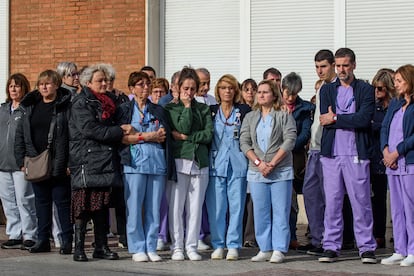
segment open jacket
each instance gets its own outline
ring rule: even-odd
[[[403,141],[397,145],[397,150],[400,155],[405,157],[406,164],[414,164],[414,103],[410,103],[407,107],[404,113],[403,120]],[[388,141],[390,132],[390,126],[395,113],[406,103],[405,99],[401,99],[395,98],[390,103],[386,114],[382,123],[380,140],[381,144],[381,151],[388,145]]]
[[[81,92],[77,96],[73,98],[71,113],[69,124],[69,166],[71,174],[71,179],[72,189],[106,187],[122,185],[122,181],[120,171],[120,165],[118,153],[118,147],[123,136],[123,130],[116,124],[114,115],[107,119],[102,119],[102,104],[93,94],[88,87],[84,87]],[[112,98],[110,93],[105,94]]]
[[[169,180],[177,180],[174,157],[173,155],[172,140],[171,129],[168,114],[162,107],[147,100],[148,108],[148,112],[156,118],[162,124],[166,131],[166,141],[161,145],[165,148],[167,163],[167,176]],[[120,105],[119,109],[116,116],[116,120],[119,125],[124,124],[130,124],[131,122],[134,108],[135,100],[130,101]],[[131,156],[130,147],[126,145],[122,145],[119,150],[120,155],[121,159],[121,164],[126,165],[131,165]]]
[[[56,111],[56,123],[51,150],[52,158],[52,176],[65,176],[67,167],[68,157],[68,143],[69,139],[68,132],[68,119],[70,111],[70,105],[71,93],[67,90],[61,87],[57,91],[57,97],[55,101]],[[22,114],[22,118],[19,123],[16,132],[15,143],[15,147],[14,147],[17,166],[20,168],[24,166],[24,156],[34,157],[42,153],[37,151],[33,145],[30,122],[34,105],[42,100],[42,97],[39,91],[36,90],[27,94],[21,102],[18,108]]]
[[[369,159],[371,156],[371,123],[375,109],[375,100],[374,87],[362,80],[354,79],[351,84],[353,88],[356,109],[354,114],[337,114],[337,121],[332,124],[324,126],[322,135],[321,146],[321,156],[332,157],[334,138],[335,140],[336,129],[354,129],[355,133],[357,154],[359,158],[363,160]],[[320,115],[328,113],[328,107],[331,106],[333,113],[336,113],[337,88],[341,85],[339,78],[335,82],[323,85],[320,91]]]
[[[275,168],[291,167],[293,166],[292,159],[292,151],[294,147],[296,139],[296,125],[293,116],[284,111],[278,111],[272,110],[271,115],[273,118],[273,127],[268,148],[265,153],[261,150],[257,140],[257,126],[260,120],[261,116],[260,110],[255,110],[246,114],[242,124],[240,139],[240,147],[245,155],[249,150],[253,150],[259,159],[265,162],[270,162],[279,149],[283,149],[288,154]],[[249,169],[258,173],[258,167],[249,159]]]

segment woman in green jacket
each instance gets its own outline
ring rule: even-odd
[[[172,124],[172,132],[174,139],[174,155],[177,172],[177,182],[170,182],[167,186],[167,196],[169,199],[169,229],[171,234],[172,244],[172,260],[180,261],[184,260],[184,240],[186,253],[189,259],[193,261],[197,261],[201,260],[201,256],[197,252],[197,244],[201,223],[201,212],[209,177],[208,160],[208,146],[212,140],[213,132],[213,126],[209,107],[194,100],[194,94],[198,90],[200,82],[195,70],[191,68],[184,67],[180,75],[178,84],[180,101],[176,104],[170,103],[166,105]],[[184,238],[184,224],[186,227],[186,237]],[[182,219],[185,211],[185,221]]]

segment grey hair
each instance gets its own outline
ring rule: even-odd
[[[114,68],[111,64],[102,64],[102,65],[107,67],[108,77],[108,79],[113,81],[114,79],[115,81],[116,73],[116,72]]]
[[[71,62],[60,62],[57,66],[56,72],[62,77],[68,76],[74,72],[75,72],[77,71],[77,67],[75,63]]]
[[[302,89],[302,81],[300,75],[294,72],[291,72],[283,78],[282,83],[282,90],[284,90],[286,89],[288,93],[288,95],[295,95],[299,93]]]
[[[96,64],[87,67],[83,70],[79,78],[80,83],[82,86],[86,86],[88,82],[91,82],[94,74],[95,73],[99,71],[104,73],[107,79],[109,78],[109,75],[108,68],[107,64]]]
[[[210,71],[209,73],[208,69],[204,68],[199,68],[195,70],[197,73],[199,72],[209,77],[210,77]]]

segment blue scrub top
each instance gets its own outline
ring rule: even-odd
[[[145,142],[132,145],[130,145],[131,159],[131,166],[124,165],[124,173],[135,173],[159,175],[166,175],[167,171],[165,149],[159,143],[149,142]],[[162,126],[154,116],[148,112],[148,105],[144,106],[144,110],[140,110],[137,104],[135,103],[131,121],[131,125],[139,132],[151,132],[156,131]]]
[[[212,144],[210,152],[210,176],[228,177],[228,170],[230,167],[235,177],[246,177],[248,165],[248,160],[240,149],[239,139],[241,123],[241,114],[239,109],[234,107],[228,119],[226,119],[222,110],[221,106],[220,106],[215,117],[214,124],[214,132]]]

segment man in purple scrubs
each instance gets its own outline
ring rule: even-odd
[[[374,252],[376,248],[376,242],[373,236],[373,221],[370,194],[369,153],[370,145],[370,126],[375,107],[374,88],[363,80],[356,79],[353,73],[356,67],[355,56],[354,52],[348,48],[339,48],[335,54],[335,65],[338,78],[336,82],[323,85],[320,91],[320,123],[324,127],[321,142],[321,160],[324,179],[324,190],[326,197],[326,205],[324,221],[325,230],[323,240],[324,255],[318,260],[321,262],[333,262],[337,260],[341,249],[343,226],[343,219],[341,211],[345,193],[348,193],[354,216],[354,233],[362,263],[376,263],[376,258]]]

